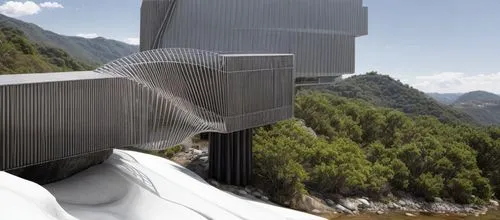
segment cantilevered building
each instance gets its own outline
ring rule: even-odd
[[[0,75],[0,171],[6,170],[22,177],[42,183],[51,182],[103,161],[109,154],[110,149],[130,146],[150,150],[158,150],[179,144],[185,139],[202,132],[214,132],[210,158],[213,177],[229,183],[243,185],[248,183],[251,170],[251,129],[293,117],[293,54],[224,54],[198,50],[177,48],[149,50],[118,59],[94,71],[36,74]]]
[[[362,0],[144,0],[142,5],[141,24],[141,50],[146,50],[160,48],[192,48],[213,51],[248,53],[291,53],[295,55],[297,82],[304,82],[304,78],[313,79],[313,82],[326,82],[343,74],[353,73],[355,66],[355,38],[367,34],[367,8],[362,6]]]
[[[353,73],[355,66],[355,38],[367,34],[367,8],[362,6],[362,0],[143,0],[141,11],[141,32],[140,47],[141,51],[162,48],[193,48],[209,51],[244,54],[268,54],[273,53],[294,55],[295,70],[293,83],[282,88],[298,84],[314,84],[329,83],[343,74]],[[210,133],[210,175],[215,179],[235,184],[240,184],[239,179],[247,179],[252,170],[242,169],[251,163],[252,127],[241,131],[214,133]],[[273,67],[277,66],[263,59],[261,65]],[[267,81],[254,81],[265,89]],[[267,74],[274,74],[276,70]],[[238,80],[245,81],[244,77]],[[247,184],[246,180],[241,183]]]
[[[295,82],[316,84],[330,81],[343,74],[354,72],[355,37],[367,34],[367,9],[362,6],[362,0],[144,0],[141,15],[141,52],[114,61],[94,71],[84,72],[0,76],[0,171],[4,170],[45,183],[56,180],[104,160],[113,148],[133,146],[145,149],[163,149],[175,145],[196,134],[210,132],[209,176],[229,184],[245,185],[250,182],[252,158],[252,129],[292,117]]]

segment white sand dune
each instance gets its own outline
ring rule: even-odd
[[[255,201],[251,201],[220,190],[210,185],[190,171],[168,160],[146,154],[128,151],[115,150],[113,154],[105,163],[91,168],[69,178],[43,187],[0,171],[0,220],[13,219],[69,220],[80,219],[113,220],[117,219],[130,220],[181,219],[232,219],[263,220],[267,219],[300,220],[318,220],[323,218],[300,212]]]

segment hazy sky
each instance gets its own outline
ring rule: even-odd
[[[364,4],[369,7],[369,35],[357,39],[356,72],[361,73],[373,70],[390,75],[426,92],[463,92],[480,89],[500,93],[500,0],[364,0]],[[131,43],[138,43],[139,29],[139,16],[140,0],[77,0],[35,1],[0,1],[0,13],[4,14],[37,24],[46,29],[65,35],[77,35],[89,37],[101,36]]]

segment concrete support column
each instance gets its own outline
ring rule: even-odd
[[[210,133],[209,138],[209,177],[214,179],[222,183],[243,186],[250,184],[252,172],[252,129],[248,129],[227,134],[214,133]]]

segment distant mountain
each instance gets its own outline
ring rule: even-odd
[[[449,105],[453,104],[463,93],[427,93],[427,95],[433,98],[437,101],[442,104]]]
[[[352,98],[359,98],[379,106],[397,109],[411,115],[432,115],[444,122],[459,122],[474,123],[474,120],[468,115],[460,111],[439,103],[435,100],[424,93],[386,75],[382,75],[372,72],[365,75],[361,75],[355,76],[342,80],[326,89],[343,97]]]
[[[78,37],[66,36],[60,35],[50,31],[45,30],[34,24],[28,23],[12,18],[0,14],[0,26],[7,27],[12,27],[21,30],[26,36],[30,40],[36,43],[52,47],[59,48],[67,52],[71,56],[78,59],[93,65],[98,65],[106,63],[110,61],[130,54],[138,51],[138,47],[121,42],[107,39],[99,37],[100,38],[89,39]]]
[[[496,101],[500,101],[500,96],[489,92],[483,91],[474,91],[472,92],[471,92],[464,94],[458,98],[457,99],[454,103],[455,104],[465,103],[476,102],[485,102]]]
[[[500,125],[500,96],[495,94],[483,91],[474,91],[465,94],[461,96],[453,103],[453,107],[461,110],[471,116],[476,121],[484,125]]]
[[[8,27],[0,27],[0,74],[30,73],[53,72],[89,70],[95,68],[95,67],[79,61],[73,58],[67,53],[61,49],[50,47],[43,45],[36,44],[27,39],[23,32],[14,28]]]

